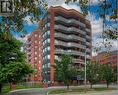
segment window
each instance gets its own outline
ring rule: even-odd
[[[40,40],[39,43],[40,45]]]
[[[50,39],[47,39],[47,42],[50,43]]]
[[[50,68],[50,63],[48,63],[47,66],[47,68]]]
[[[35,57],[35,60],[37,60],[37,57]]]
[[[50,50],[50,47],[47,47],[47,50]]]
[[[37,43],[37,41],[36,39],[34,43]]]
[[[37,47],[39,46],[34,46],[35,49],[39,48]]]
[[[47,58],[50,59],[50,55],[47,55]]]
[[[35,52],[35,56],[37,54],[36,50]]]
[[[39,35],[37,34],[33,35],[36,37]]]
[[[47,34],[50,35],[50,31],[47,31]]]

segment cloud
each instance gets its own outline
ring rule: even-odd
[[[96,5],[100,3],[101,2],[106,1],[104,0],[90,0],[90,5]]]
[[[64,0],[48,0],[47,3],[48,3],[48,7],[55,6],[61,6],[67,9],[74,9],[80,12],[81,12],[81,10],[79,6],[75,4],[65,4]]]
[[[117,50],[118,44],[118,42],[117,41],[108,39],[108,41],[104,41],[104,43],[104,44],[103,44],[103,38],[100,38],[101,34],[102,36],[103,28],[103,19],[99,18],[100,19],[96,19],[95,14],[90,14],[90,12],[86,18],[89,20],[90,20],[92,29],[92,44],[93,48],[92,51],[93,49],[92,54],[94,56],[98,54],[94,51],[94,47],[101,48],[100,52],[108,50],[113,51],[113,50]],[[108,45],[107,46],[105,49],[105,45],[103,45],[106,44],[107,44],[110,42],[109,47],[108,49]],[[111,48],[110,46],[111,44],[112,46]],[[107,18],[108,20],[108,17]]]
[[[28,37],[30,34],[30,33],[26,35],[23,37],[18,36],[20,35],[16,35],[15,38],[16,38],[22,42],[25,43],[26,42]]]
[[[103,30],[103,19],[99,18],[100,19],[96,19],[95,15],[96,16],[95,14],[91,14],[89,12],[86,18],[87,19],[91,22],[92,34],[93,37],[95,37],[101,34]]]
[[[34,25],[38,24],[38,22],[34,21],[32,23],[31,19],[31,16],[25,16],[27,17],[23,18],[24,22],[26,22],[26,24],[31,25],[29,26]]]

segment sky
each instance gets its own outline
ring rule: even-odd
[[[99,17],[96,12],[98,8],[98,5],[99,1],[98,3],[99,0],[90,0],[90,11],[87,16],[86,19],[90,20],[92,29],[92,44],[94,48],[96,45],[98,46],[97,42],[98,43],[102,43],[98,45],[101,45],[103,47],[102,51],[106,50],[103,46],[102,44],[103,40],[104,39],[100,38],[100,36],[102,33],[103,27],[102,29],[103,25],[103,21],[102,18]],[[67,9],[74,9],[80,12],[81,12],[81,10],[79,6],[74,3],[68,4],[68,5],[64,3],[64,0],[47,0],[48,6],[48,7],[53,6],[61,6]],[[27,22],[29,23],[25,24],[25,28],[28,32],[29,33],[30,33],[34,30],[38,28],[38,24],[36,21],[33,25],[33,22],[32,24],[29,18],[31,17],[29,16],[28,16],[24,19],[28,21]],[[112,42],[112,46],[111,50],[116,50],[118,45],[118,42],[113,40],[110,40],[111,44]],[[22,39],[23,38],[16,37],[19,39],[23,41],[27,41],[26,40],[27,35],[26,37]],[[92,54],[93,56],[97,54],[93,51]],[[104,0],[101,0],[102,1]]]

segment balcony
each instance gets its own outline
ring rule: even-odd
[[[87,35],[86,36],[87,39],[91,39],[91,37]]]
[[[90,46],[91,44],[92,43],[86,42],[86,45]]]
[[[79,29],[74,27],[69,27],[69,28],[62,25],[55,25],[54,28],[56,30],[61,30],[67,33],[69,32],[72,33],[76,32],[79,33],[84,34],[85,36],[85,31]],[[73,31],[74,31],[74,32],[73,32]]]
[[[91,52],[91,49],[87,48],[87,52]]]
[[[65,54],[74,55],[83,56],[85,55],[81,52],[73,50],[67,50],[59,49],[55,49],[55,54]]]
[[[72,40],[77,40],[85,42],[85,39],[81,37],[74,35],[68,35],[60,33],[55,33],[55,37],[60,38],[61,38],[69,40],[71,39]]]
[[[73,42],[69,43],[71,42],[68,43],[60,41],[57,41],[56,39],[55,44],[55,45],[59,46],[70,47],[74,47],[78,48],[85,49],[85,46],[77,43],[71,43]]]
[[[87,28],[86,29],[87,32],[91,32],[91,30]]]
[[[83,60],[79,59],[73,59],[73,62],[76,63],[85,64]]]
[[[57,21],[61,21],[68,24],[70,23],[82,26],[83,27],[85,27],[85,24],[77,20],[73,19],[67,19],[61,16],[56,17],[54,18],[56,22]]]

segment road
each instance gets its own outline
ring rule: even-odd
[[[9,93],[8,95],[47,95],[47,89],[41,88],[35,88],[33,89],[29,89],[25,90],[27,89],[23,90],[17,90]]]

